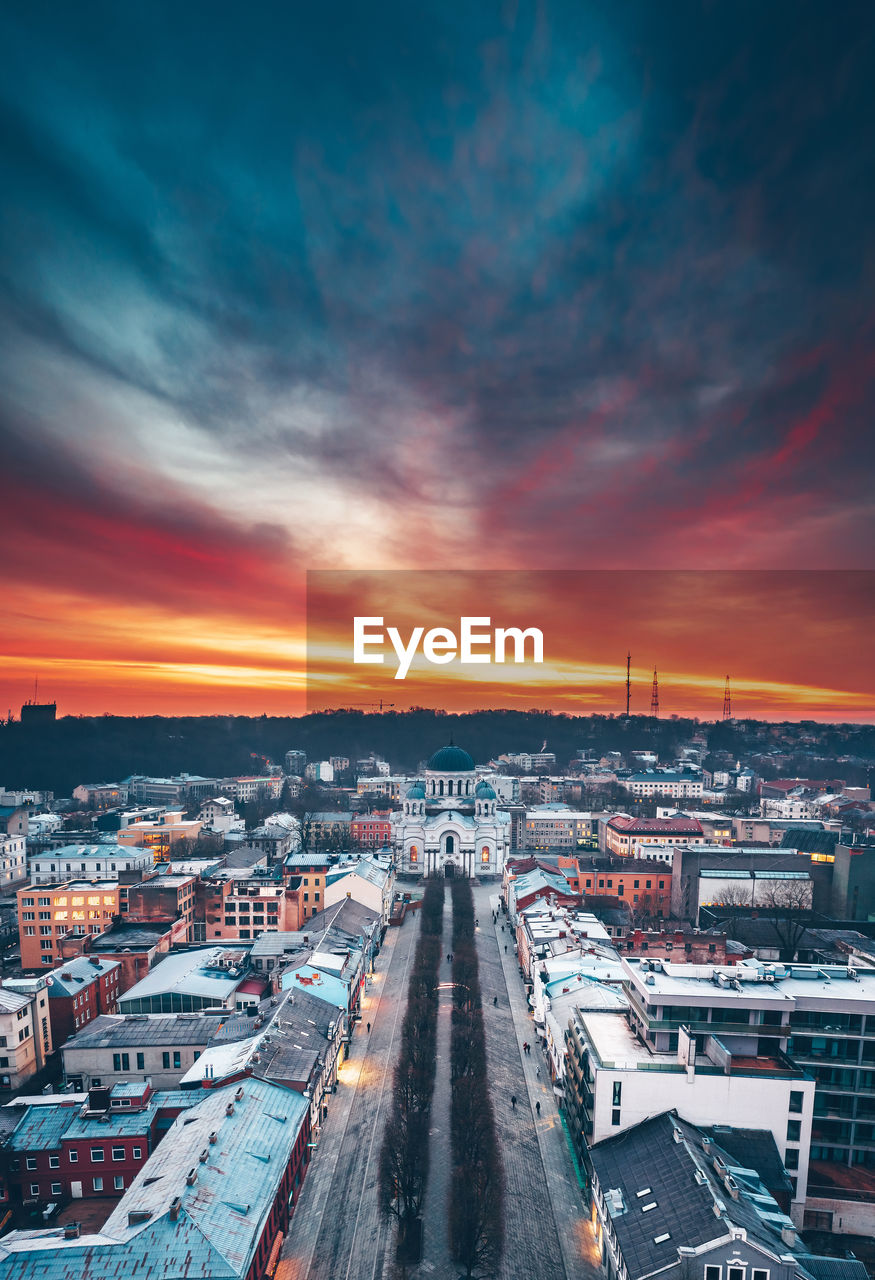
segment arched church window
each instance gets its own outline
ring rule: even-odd
[[[451,796],[453,795],[453,781],[448,779],[447,786],[447,794]]]
[[[454,838],[451,834],[446,837],[446,843],[445,850],[447,854],[453,854],[455,849],[455,845]]]
[[[490,851],[488,845],[483,845],[481,851],[481,861],[484,863],[488,863],[490,859]]]
[[[418,846],[414,844],[410,846],[409,853],[409,860],[413,863],[418,861]]]
[[[438,784],[439,791],[439,795],[442,796],[444,795],[444,785],[443,780],[440,780]]]

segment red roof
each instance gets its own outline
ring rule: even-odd
[[[613,829],[628,834],[659,834],[663,835],[678,834],[702,834],[702,827],[697,820],[689,818],[640,819],[619,816],[610,820],[608,826]]]

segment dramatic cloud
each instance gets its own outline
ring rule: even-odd
[[[589,4],[336,6],[321,11],[274,5],[63,6],[39,0],[0,17],[7,70],[0,88],[0,421],[4,434],[4,566],[16,621],[6,669],[10,702],[19,699],[28,651],[45,663],[153,660],[152,706],[165,671],[229,672],[282,671],[303,640],[303,570],[308,567],[849,568],[870,565],[873,541],[873,197],[875,17],[870,6],[716,5]],[[89,689],[118,691],[112,678],[85,666],[71,702],[85,710]]]

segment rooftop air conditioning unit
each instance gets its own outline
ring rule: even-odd
[[[768,983],[775,983],[775,977],[774,973],[766,973],[764,976],[764,981]]]

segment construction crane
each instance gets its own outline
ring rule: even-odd
[[[384,708],[394,708],[396,704],[380,700],[373,702],[352,703],[348,704],[351,707],[366,707],[377,708],[381,714]]]

